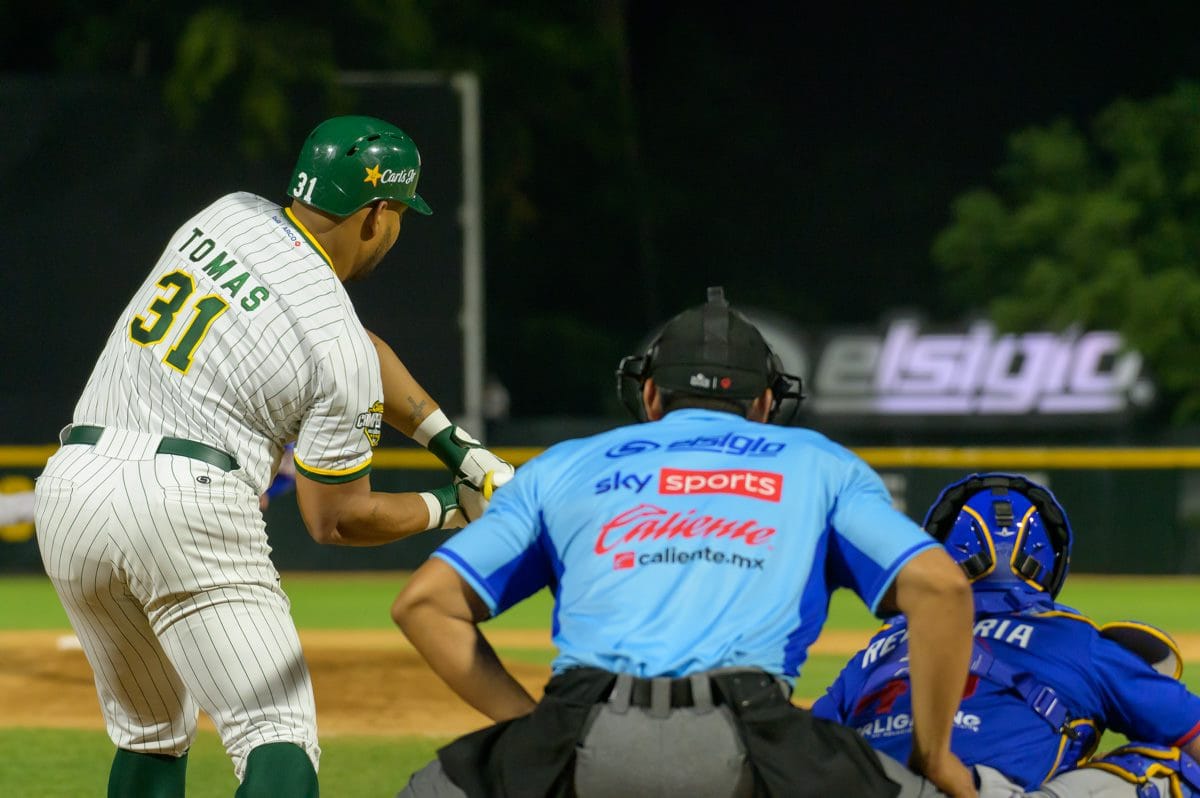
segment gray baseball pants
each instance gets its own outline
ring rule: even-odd
[[[627,798],[631,796],[687,796],[691,798],[750,798],[755,783],[731,712],[727,707],[711,704],[711,696],[691,707],[673,709],[664,716],[656,716],[648,709],[610,702],[596,706],[575,756],[575,787],[578,798]],[[465,798],[465,793],[451,782],[437,759],[416,773],[397,798]],[[901,785],[900,798],[935,798],[942,795],[932,784],[883,753],[878,755],[889,778]],[[628,691],[614,690],[614,695],[628,697]]]
[[[1139,798],[1138,787],[1113,774],[1094,768],[1088,768],[1066,772],[1054,778],[1037,791],[1027,793],[993,768],[979,765],[976,770],[980,778],[980,798]],[[1150,780],[1164,798],[1172,795],[1168,778],[1157,777]]]

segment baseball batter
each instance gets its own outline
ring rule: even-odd
[[[512,469],[451,424],[384,343],[363,329],[342,283],[374,270],[397,239],[405,211],[432,212],[416,191],[421,165],[418,149],[401,129],[369,116],[330,118],[315,128],[302,147],[290,184],[287,208],[247,192],[223,196],[180,226],[114,326],[73,414],[36,487],[36,525],[42,558],[92,667],[108,734],[118,747],[109,778],[109,796],[183,796],[186,759],[201,708],[213,719],[240,780],[240,797],[316,795],[319,751],[311,682],[286,599],[271,561],[258,499],[272,480],[286,446],[293,441],[297,501],[308,530],[317,542],[375,546],[432,528],[463,524],[460,494],[480,513],[488,471],[499,485]],[[370,490],[371,458],[384,420],[430,446],[455,472],[455,483],[427,493],[386,494]]]
[[[709,301],[670,320],[647,356],[625,359],[620,373],[633,379],[648,422],[557,444],[530,463],[499,493],[485,515],[449,540],[416,573],[394,604],[393,617],[439,675],[470,704],[500,723],[443,747],[438,760],[416,774],[401,796],[712,796],[911,796],[935,794],[931,785],[896,761],[877,756],[848,728],[817,721],[787,700],[791,685],[826,618],[830,591],[847,584],[876,612],[899,604],[923,618],[914,627],[912,668],[922,701],[914,714],[919,748],[912,763],[953,796],[974,796],[971,777],[948,749],[952,719],[967,673],[970,633],[969,589],[949,556],[894,507],[879,477],[852,453],[810,430],[767,425],[783,397],[798,397],[798,381],[785,375],[758,330],[711,288]],[[558,651],[545,695],[537,704],[497,661],[477,625],[547,585],[554,592],[553,639]]]

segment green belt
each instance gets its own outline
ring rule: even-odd
[[[239,467],[233,456],[206,444],[185,439],[170,437],[162,437],[155,453],[181,456],[205,462],[227,472],[235,470]],[[63,445],[73,444],[96,445],[104,431],[103,427],[83,425],[72,426]]]

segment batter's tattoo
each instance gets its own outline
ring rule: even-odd
[[[412,409],[410,416],[410,421],[414,426],[418,426],[424,419],[427,414],[425,410],[427,402],[423,399],[418,401],[411,396],[408,396],[407,401]]]

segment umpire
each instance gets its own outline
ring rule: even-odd
[[[498,722],[443,747],[434,761],[415,774],[401,796],[900,796],[976,794],[971,774],[949,750],[951,726],[968,673],[972,612],[970,586],[944,550],[893,506],[881,480],[860,458],[812,430],[768,425],[783,399],[799,399],[799,380],[786,374],[756,327],[726,303],[720,288],[709,288],[708,302],[672,318],[643,355],[622,360],[618,388],[650,422],[558,444],[522,468],[482,517],[445,543],[416,573],[394,603],[393,618],[442,679],[469,704]],[[903,611],[910,621],[914,746],[910,765],[927,779],[874,752],[851,729],[817,719],[788,700],[792,685],[826,618],[830,593],[848,586],[880,617]],[[536,702],[505,669],[477,626],[546,586],[555,594],[551,634],[558,651],[542,701]]]

